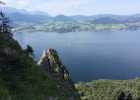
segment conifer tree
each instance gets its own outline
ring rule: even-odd
[[[35,55],[33,54],[34,52],[33,48],[29,45],[28,44],[26,50],[25,48],[26,53],[30,56],[31,56]]]
[[[117,100],[125,100],[125,96],[124,92],[121,92],[118,97]]]
[[[127,98],[125,99],[128,100],[133,100],[133,98],[131,94],[128,94]]]
[[[12,28],[10,25],[10,21],[8,17],[6,17],[6,16],[2,10],[0,12],[0,33],[3,33],[8,35],[8,37],[12,37],[11,27]],[[5,3],[1,1],[0,0],[0,4],[5,5]]]

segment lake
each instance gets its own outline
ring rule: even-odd
[[[75,81],[89,81],[97,79],[129,79],[133,78],[138,77],[140,76],[140,31],[102,31],[98,32],[82,32],[60,33],[47,33],[43,32],[25,33],[16,33],[15,35],[15,39],[17,39],[22,46],[23,48],[28,44],[29,44],[34,48],[35,52],[35,59],[38,60],[41,54],[44,49],[53,48],[57,50],[62,61],[67,67],[71,74],[72,79]]]

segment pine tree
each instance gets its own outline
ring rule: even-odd
[[[27,49],[26,47],[25,51],[29,56],[33,56],[34,54],[33,55],[34,51],[33,48],[29,45],[27,45]]]
[[[125,100],[125,93],[123,92],[121,92],[118,97],[117,100]]]
[[[128,94],[127,98],[125,99],[128,100],[133,100],[133,98],[131,94]]]
[[[11,28],[13,27],[10,26],[10,22],[9,18],[7,18],[5,14],[1,11],[0,14],[0,33],[2,33],[6,34],[10,37],[12,37]]]

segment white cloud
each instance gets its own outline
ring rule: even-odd
[[[11,6],[17,8],[27,8],[29,6],[30,2],[30,0],[3,0],[6,4],[7,6]]]
[[[77,13],[82,11],[79,10],[85,9],[83,8],[88,7],[87,2],[86,0],[69,0],[65,2],[65,0],[61,0],[61,3],[59,0],[57,1],[53,2],[55,1],[53,1],[45,4],[39,7],[41,8],[38,9],[42,9],[45,8],[48,12],[54,14],[52,15],[59,14],[68,14],[66,15],[77,14],[75,13],[79,14]],[[91,1],[93,2],[95,0]]]
[[[100,14],[105,13],[122,14],[139,13],[140,13],[140,1],[138,0],[104,0],[1,0],[7,3],[7,6],[15,7],[16,8],[30,10],[28,11],[34,10],[43,11],[47,12],[52,15],[62,14],[71,15],[83,14],[86,15]]]

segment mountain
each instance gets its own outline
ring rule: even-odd
[[[136,15],[132,15],[128,17],[125,21],[131,23],[135,23],[140,22],[140,14],[134,14]]]
[[[94,23],[99,24],[120,24],[122,22],[120,20],[110,17],[104,17],[100,18],[97,18],[91,21]]]
[[[38,11],[31,12],[30,10],[30,12],[23,9],[19,9],[8,7],[4,7],[2,8],[13,22],[20,22],[24,23],[22,22],[31,23],[45,23],[51,20],[56,21],[79,21],[77,22],[86,21],[91,21],[97,24],[104,24],[121,23],[131,23],[129,22],[133,23],[139,21],[140,21],[140,14],[130,15],[119,15],[105,14],[89,16],[79,15],[72,16],[58,15],[54,17],[50,16],[49,14],[44,12]]]
[[[71,18],[78,21],[83,21],[94,20],[94,16],[88,16],[80,15],[76,15],[74,16],[68,16]]]
[[[100,15],[87,16],[79,15],[75,16],[71,16],[71,18],[79,21],[94,21],[96,24],[96,22],[102,24],[103,24],[106,23],[104,24],[108,23],[106,24],[111,23],[120,23],[129,22],[133,22],[140,21],[140,14],[128,15],[118,15],[106,14],[102,14]]]
[[[40,23],[45,22],[51,18],[47,13],[39,12],[40,11],[33,12],[29,12],[25,10],[21,9],[17,9],[8,7],[4,7],[3,9],[6,14],[10,19],[11,20],[13,21],[11,22],[20,23]]]
[[[7,8],[3,8],[7,15],[12,21],[12,26],[14,27],[14,31],[31,31],[29,32],[35,31],[54,32],[64,33],[68,32],[85,31],[92,31],[109,30],[136,30],[140,29],[140,14],[130,15],[118,15],[106,14],[90,16],[78,15],[72,16],[58,15],[53,17],[46,13],[38,11],[30,12],[25,10],[6,7]]]
[[[63,15],[58,15],[52,18],[54,19],[52,20],[57,21],[67,21],[65,22],[69,21],[73,21],[75,20],[67,16]]]

